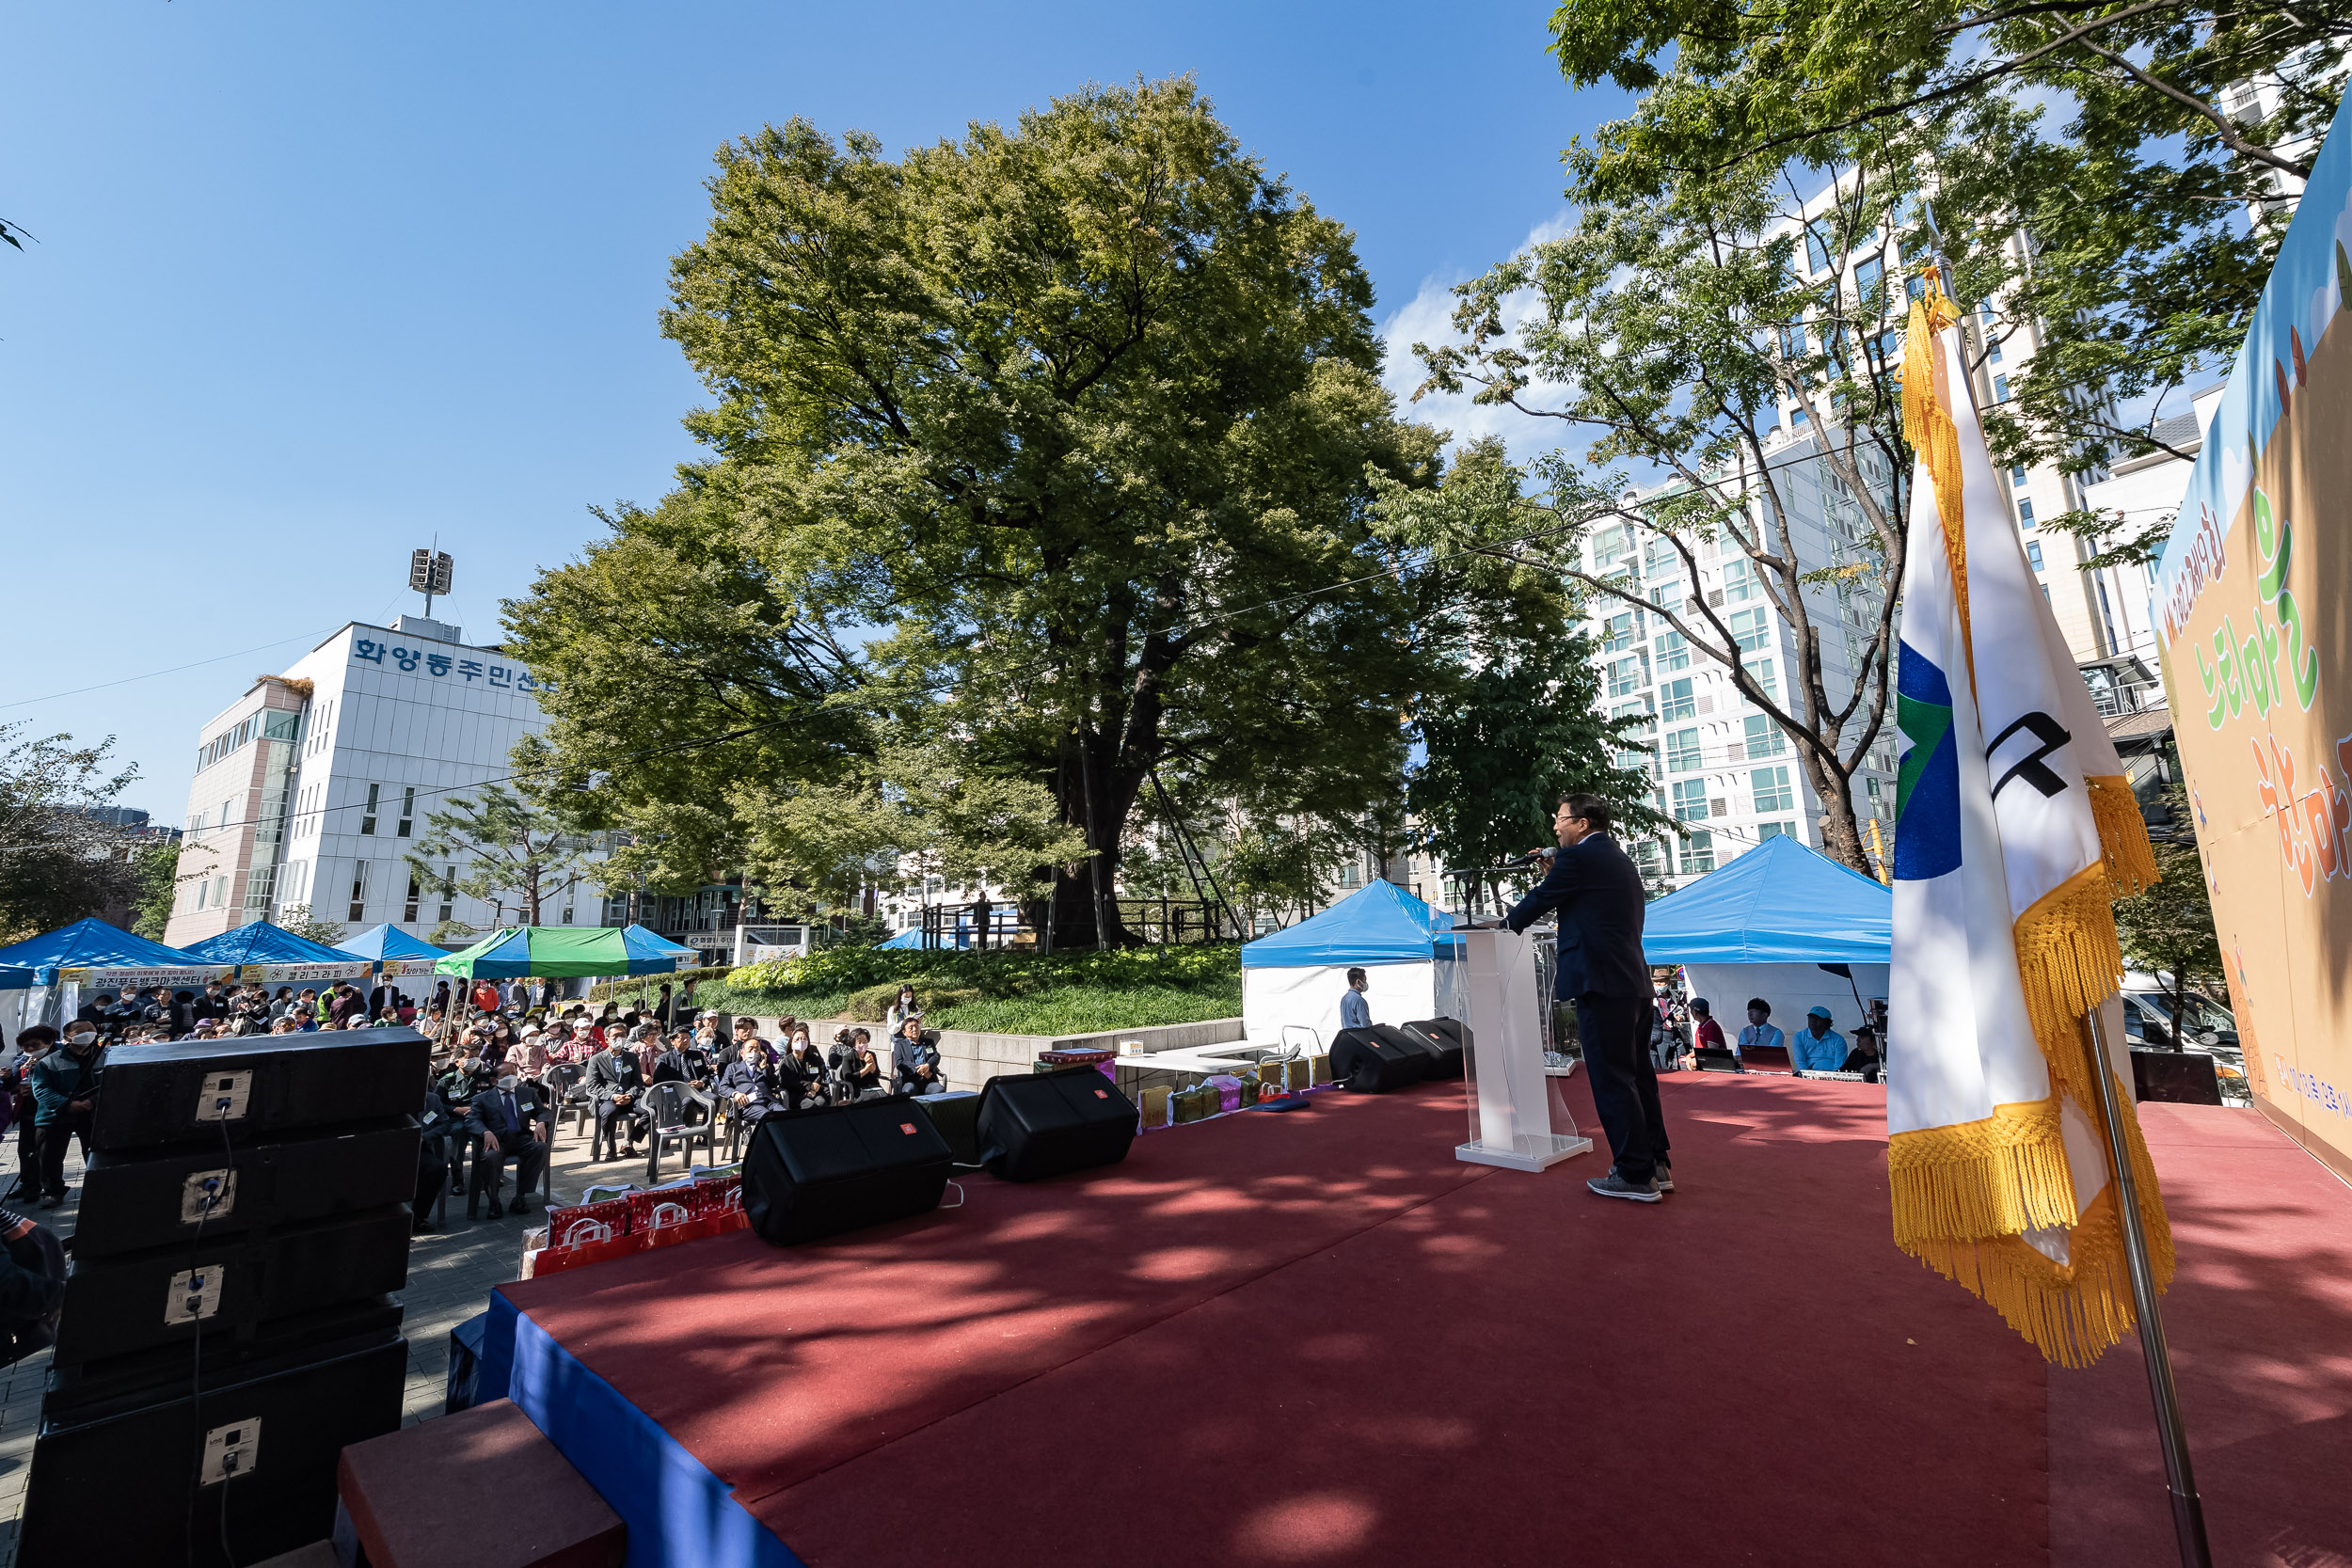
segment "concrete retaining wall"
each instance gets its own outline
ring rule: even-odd
[[[1239,1017],[1181,1024],[1056,1037],[990,1034],[950,1030],[940,1031],[939,1046],[948,1085],[956,1089],[977,1089],[990,1076],[1028,1070],[1041,1051],[1062,1049],[1117,1049],[1125,1041],[1140,1042],[1143,1053],[1195,1048],[1244,1039],[1243,1021]],[[844,1028],[866,1027],[872,1036],[886,1065],[889,1050],[882,1024],[850,1020],[805,1020],[813,1040],[821,1046],[830,1044],[834,1034]],[[763,1035],[772,1032],[774,1018],[759,1015]],[[731,1018],[722,1016],[722,1031],[731,1029]]]

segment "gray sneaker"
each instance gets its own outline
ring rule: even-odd
[[[1655,1181],[1635,1184],[1625,1179],[1613,1167],[1606,1176],[1588,1180],[1588,1190],[1598,1196],[1645,1203],[1658,1203],[1661,1196]]]
[[[1670,1165],[1662,1161],[1654,1165],[1654,1183],[1660,1193],[1670,1193],[1676,1190]]]

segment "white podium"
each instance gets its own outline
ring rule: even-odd
[[[1592,1148],[1592,1140],[1579,1135],[1546,1070],[1544,1011],[1550,1004],[1539,982],[1533,936],[1502,929],[1465,929],[1446,933],[1438,940],[1440,1001],[1448,1014],[1462,1021],[1471,1036],[1466,1058],[1470,1139],[1456,1148],[1459,1160],[1534,1173]]]

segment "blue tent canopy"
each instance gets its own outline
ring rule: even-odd
[[[447,955],[447,951],[400,930],[397,927],[387,922],[337,944],[340,950],[373,961],[394,960],[434,961]]]
[[[191,944],[184,951],[205,960],[240,965],[294,964],[336,964],[355,974],[366,968],[370,960],[354,953],[310,941],[262,919]]]
[[[62,969],[113,969],[150,968],[182,970],[221,966],[219,960],[209,960],[119,929],[93,917],[0,949],[0,962],[45,972]],[[46,975],[37,975],[37,983],[49,983]]]
[[[1891,892],[1882,884],[1836,863],[1788,835],[1772,837],[1709,875],[1646,907],[1643,941],[1645,958],[1652,965],[1809,962],[1891,962]]]
[[[31,969],[14,965],[0,965],[0,990],[31,989],[36,984],[34,973]]]
[[[1390,881],[1375,881],[1320,913],[1241,947],[1242,967],[1300,967],[1430,961],[1433,933],[1449,928],[1451,918]]]
[[[896,950],[919,949],[922,944],[923,933],[920,927],[911,927],[876,945],[880,948]]]

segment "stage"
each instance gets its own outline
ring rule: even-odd
[[[1662,1084],[1682,1189],[1656,1207],[1601,1201],[1581,1188],[1607,1162],[1586,1155],[1535,1177],[1455,1161],[1467,1121],[1458,1083],[1150,1133],[1122,1165],[1026,1187],[967,1178],[962,1208],[789,1251],[740,1232],[501,1289],[493,1323],[512,1328],[512,1393],[631,1525],[630,1564],[993,1565],[1888,1563],[2138,1565],[2174,1560],[2137,1342],[2086,1373],[2051,1370],[1985,1307],[1891,1245],[1881,1093],[1864,1085],[1684,1073]],[[2183,1258],[2166,1309],[2217,1562],[2313,1568],[2352,1559],[2352,1192],[2251,1112],[2142,1106]],[[1580,1129],[1599,1137],[1581,1077],[1568,1081]],[[492,1349],[485,1384],[508,1381],[509,1352]]]

